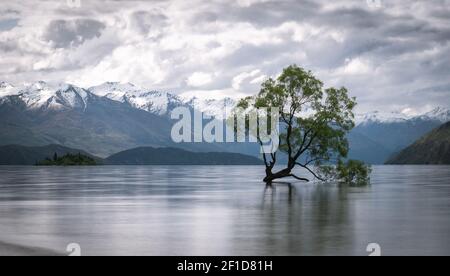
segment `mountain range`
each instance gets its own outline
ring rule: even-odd
[[[174,122],[170,118],[167,111],[177,106],[183,105],[191,108],[188,104],[183,103],[177,96],[166,93],[152,92],[151,91],[131,94],[130,90],[119,90],[133,85],[107,84],[96,88],[84,89],[68,84],[53,87],[44,82],[38,82],[19,89],[5,83],[0,84],[0,145],[16,144],[32,146],[41,146],[51,144],[58,144],[73,148],[80,148],[100,157],[105,157],[120,151],[142,146],[157,147],[178,147],[193,151],[236,152],[257,154],[259,148],[255,145],[251,146],[234,143],[227,144],[221,143],[188,143],[174,144],[170,138],[171,128]],[[163,101],[169,102],[169,107],[164,107]],[[110,87],[110,94],[105,91],[105,87]]]
[[[51,85],[42,81],[18,87],[4,82],[0,82],[0,145],[17,144],[31,146],[41,146],[51,144],[58,144],[73,148],[81,148],[92,154],[103,157],[125,150],[138,147],[176,147],[191,151],[210,152],[236,152],[255,156],[259,156],[259,146],[248,143],[190,143],[174,144],[169,136],[174,121],[170,119],[170,111],[177,107],[182,106],[201,111],[220,119],[225,108],[234,106],[237,102],[232,98],[216,99],[185,98],[169,93],[141,88],[129,83],[122,84],[110,82],[85,89],[69,84]],[[450,119],[450,110],[438,108],[419,116],[406,116],[401,113],[390,113],[386,114],[378,112],[357,115],[357,125],[349,135],[350,149],[349,157],[362,160],[373,164],[381,164],[400,151],[433,129]]]
[[[367,114],[362,118],[357,118],[357,125],[351,132],[349,136],[350,149],[349,156],[353,159],[359,159],[372,164],[383,164],[391,157],[423,136],[442,124],[450,120],[450,111],[442,108],[437,108],[429,112],[416,116],[405,116],[398,113],[383,114],[378,112]]]

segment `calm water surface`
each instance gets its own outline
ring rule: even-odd
[[[73,242],[81,244],[83,255],[367,255],[366,244],[374,242],[380,244],[383,255],[450,255],[450,166],[375,166],[369,187],[358,188],[327,184],[308,183],[279,184],[269,189],[261,182],[263,169],[257,166],[173,167],[120,166],[116,167],[99,167],[50,168],[40,167],[0,167],[0,242],[46,248],[65,253],[66,245]]]

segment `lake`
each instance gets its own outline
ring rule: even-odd
[[[380,244],[382,255],[450,255],[450,166],[374,166],[371,185],[366,187],[350,187],[343,185],[308,183],[277,184],[270,188],[262,182],[264,168],[256,166],[101,166],[97,167],[0,167],[0,249],[7,250],[1,243],[25,247],[42,248],[64,254],[68,243],[79,243],[82,255],[368,255],[366,248],[369,243]]]

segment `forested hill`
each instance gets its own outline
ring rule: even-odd
[[[447,122],[423,137],[410,146],[406,148],[387,162],[387,164],[450,164],[450,122]]]
[[[121,152],[108,157],[104,162],[108,165],[261,165],[262,161],[258,158],[241,154],[233,153],[207,152],[192,152],[175,148],[162,148],[142,147]]]
[[[100,160],[100,159],[82,150],[69,148],[59,145],[52,145],[37,147],[29,147],[18,145],[8,145],[6,146],[0,146],[0,165],[33,165],[48,158],[52,158],[56,155],[59,156],[63,156],[69,154],[75,154],[73,155],[82,154],[83,156],[87,156],[96,160]]]
[[[193,152],[175,148],[158,148],[144,147],[136,148],[120,152],[104,159],[94,156],[82,150],[69,148],[58,145],[52,145],[40,147],[30,147],[15,145],[0,146],[0,165],[37,165],[103,165],[258,165],[262,164],[262,160],[251,156],[235,153],[209,152]]]

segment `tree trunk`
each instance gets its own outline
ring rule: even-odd
[[[266,169],[266,176],[263,181],[267,183],[271,183],[274,180],[291,176],[291,169],[287,168],[280,171],[276,173],[272,173],[272,169],[269,167],[267,168]]]
[[[266,177],[262,180],[265,182],[269,184],[274,180],[289,177],[293,177],[299,180],[308,182],[309,180],[305,178],[300,178],[291,173],[295,166],[295,163],[293,159],[291,159],[288,164],[287,168],[275,173],[272,172],[273,166],[266,166]]]

